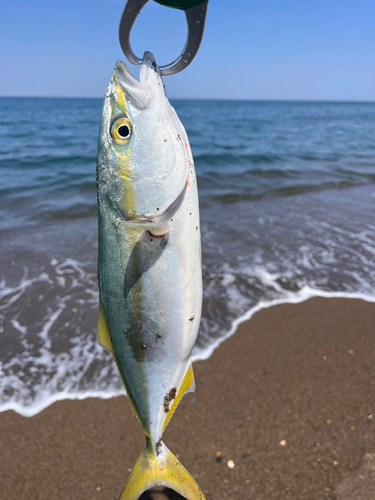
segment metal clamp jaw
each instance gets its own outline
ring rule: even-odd
[[[159,67],[162,75],[171,75],[179,72],[186,68],[191,63],[198,51],[202,40],[207,10],[208,0],[203,3],[184,10],[187,24],[187,39],[183,50],[178,58],[171,63]],[[138,15],[149,0],[128,0],[123,12],[120,23],[119,32],[119,38],[121,47],[125,55],[130,62],[138,65],[142,63],[142,59],[137,57],[132,50],[130,43],[130,35],[132,27]]]

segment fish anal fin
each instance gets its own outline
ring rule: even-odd
[[[98,334],[98,339],[101,346],[111,352],[114,358],[117,367],[126,390],[127,395],[128,399],[136,417],[141,424],[144,432],[147,437],[149,434],[143,425],[139,414],[134,403],[124,379],[119,366],[116,356],[114,352],[113,345],[109,332],[106,319],[104,308],[101,299],[99,301],[99,309],[98,326],[97,330]]]
[[[106,349],[114,355],[114,351],[112,342],[108,328],[104,309],[101,298],[99,301],[99,311],[98,322],[97,333],[99,342],[102,347]]]
[[[193,370],[191,361],[183,378],[183,379],[177,392],[175,399],[171,402],[169,410],[167,414],[163,423],[163,432],[168,424],[176,408],[183,396],[187,393],[195,391],[195,383]]]
[[[162,442],[158,443],[156,452],[151,440],[147,439],[146,445],[141,455],[136,463],[120,496],[119,500],[137,500],[143,492],[155,486],[164,486],[172,489],[188,500],[205,500],[203,493],[193,478],[178,460]]]

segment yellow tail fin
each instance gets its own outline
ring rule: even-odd
[[[120,496],[119,500],[137,500],[143,492],[154,486],[164,486],[172,489],[188,500],[205,500],[204,495],[195,481],[174,455],[170,451],[160,440],[155,450],[151,440],[147,438],[146,446],[135,465],[133,470]]]

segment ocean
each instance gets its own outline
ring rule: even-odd
[[[193,359],[206,359],[223,340],[234,333],[237,325],[258,310],[283,302],[299,302],[313,296],[359,298],[375,302],[375,103],[276,102],[171,100],[187,131],[197,170],[200,199],[204,290],[203,316]],[[96,339],[98,293],[96,277],[97,237],[95,174],[95,160],[102,99],[0,98],[0,253],[0,411],[11,409],[30,417],[58,399],[96,396],[106,398],[125,393],[111,355],[98,346]]]

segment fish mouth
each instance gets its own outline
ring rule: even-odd
[[[144,81],[142,82],[135,79],[125,64],[120,59],[116,63],[113,73],[115,78],[125,94],[128,101],[135,107],[140,110],[147,108],[152,103],[152,88]],[[142,67],[141,69],[141,75],[145,75],[145,71],[142,72]],[[145,52],[144,61],[146,60],[146,54],[150,54]],[[143,61],[142,66],[143,68],[144,63]]]

